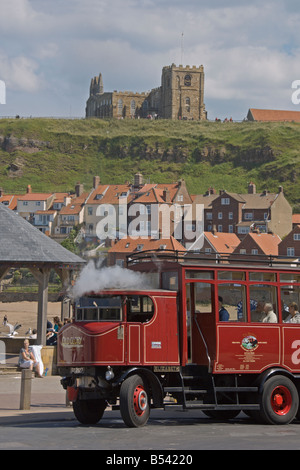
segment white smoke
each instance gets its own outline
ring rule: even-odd
[[[149,278],[147,273],[136,272],[119,266],[105,267],[97,269],[93,261],[90,261],[83,269],[78,277],[70,294],[72,298],[77,298],[91,291],[97,292],[106,289],[138,289],[153,288],[152,282]]]

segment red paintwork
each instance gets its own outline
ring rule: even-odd
[[[118,322],[75,322],[64,327],[58,335],[58,346],[57,350],[59,366],[117,365],[153,365],[160,364],[179,365],[178,338],[177,302],[177,292],[161,291],[149,291],[145,292],[153,299],[155,311],[152,319],[147,323],[128,322],[124,321]],[[130,295],[143,295],[145,291],[130,291]],[[114,296],[127,293],[113,291]]]
[[[155,314],[149,323],[125,322],[77,322],[64,327],[58,335],[58,366],[115,365],[139,365],[143,366],[162,365],[186,365],[188,361],[187,346],[186,301],[186,285],[199,282],[197,278],[185,279],[185,270],[212,271],[213,279],[200,282],[207,282],[213,286],[212,305],[217,305],[218,297],[218,270],[234,269],[231,265],[189,266],[173,263],[170,269],[178,272],[178,292],[164,290],[150,291],[129,291],[134,295],[149,295],[155,304]],[[192,327],[193,343],[192,351],[193,363],[209,366],[207,351],[211,360],[211,372],[218,374],[259,374],[270,367],[281,367],[293,373],[300,373],[300,324],[287,325],[283,323],[279,311],[279,324],[228,322],[218,322],[218,312],[215,307],[211,313],[202,313],[192,312],[192,321],[195,316],[202,332],[202,338],[193,321]],[[249,293],[249,271],[255,272],[255,268],[242,266],[235,270],[247,273],[245,279],[239,282],[247,287],[247,300],[248,320],[250,320]],[[134,269],[148,271],[154,268],[150,262]],[[270,268],[256,268],[260,272],[270,272]],[[280,289],[278,289],[277,305],[281,305]],[[117,295],[126,295],[125,291],[113,292]],[[267,284],[279,287],[278,281]],[[280,268],[274,269],[279,279]]]

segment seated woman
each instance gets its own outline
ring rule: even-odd
[[[22,368],[27,368],[31,370],[35,369],[36,373],[37,373],[38,377],[42,378],[42,376],[40,372],[40,365],[38,361],[36,361],[35,357],[29,345],[29,340],[25,338],[24,343],[24,348],[21,348],[19,358],[19,366]]]

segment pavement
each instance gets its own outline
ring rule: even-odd
[[[61,376],[51,376],[47,375],[42,378],[35,378],[33,373],[31,385],[31,398],[29,410],[20,410],[21,383],[21,373],[17,367],[18,355],[7,355],[6,360],[0,363],[0,426],[5,425],[16,424],[36,421],[53,421],[71,419],[75,419],[72,406],[67,406],[66,393],[60,382]]]

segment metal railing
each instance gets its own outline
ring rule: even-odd
[[[256,254],[254,255],[250,254],[248,255],[229,253],[208,253],[195,251],[161,250],[148,250],[135,252],[126,256],[128,266],[141,262],[149,262],[164,261],[182,263],[213,264],[230,265],[236,264],[245,266],[249,265],[256,265],[269,267],[280,266],[294,267],[299,268],[300,266],[300,262],[299,258],[294,257]]]

